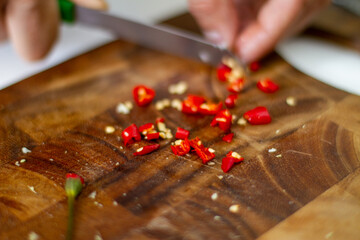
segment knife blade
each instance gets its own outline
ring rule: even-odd
[[[240,61],[228,50],[220,47],[207,41],[199,36],[188,32],[163,25],[156,25],[146,24],[110,15],[106,13],[81,7],[77,6],[74,6],[75,21],[83,24],[108,30],[114,34],[117,38],[136,43],[137,44],[152,49],[199,61],[204,62],[213,66],[217,66],[221,62],[224,57],[228,57],[232,58],[240,63]]]

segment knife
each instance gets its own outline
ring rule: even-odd
[[[67,22],[72,22],[76,21],[85,25],[93,26],[109,30],[117,37],[124,40],[132,42],[145,47],[187,58],[194,59],[194,60],[204,62],[213,66],[217,66],[225,58],[232,58],[241,65],[239,60],[228,50],[220,47],[205,40],[197,35],[167,26],[163,25],[157,25],[145,24],[117,17],[101,12],[77,6],[67,0],[58,0],[62,19]]]

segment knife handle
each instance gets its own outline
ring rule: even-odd
[[[61,18],[64,22],[68,22],[71,23],[75,21],[75,7],[74,3],[71,2],[67,0],[58,0],[58,2],[60,13]]]

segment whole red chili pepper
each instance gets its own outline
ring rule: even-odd
[[[232,139],[233,139],[234,133],[230,133],[226,135],[221,139],[226,142],[231,143]]]
[[[218,65],[217,70],[217,77],[220,81],[224,82],[227,81],[228,75],[231,73],[232,69],[228,66],[222,63]]]
[[[155,96],[155,91],[152,89],[146,86],[142,85],[137,85],[133,90],[133,95],[134,99],[138,106],[142,107],[147,105],[150,104]]]
[[[140,148],[136,150],[137,151],[132,154],[135,156],[140,156],[145,155],[154,151],[160,148],[160,145],[158,144],[152,144],[154,145],[149,145],[141,147]]]
[[[131,124],[130,126],[123,130],[122,134],[122,138],[124,142],[125,145],[131,144],[133,143],[141,140],[141,136],[136,125],[135,124]]]
[[[197,114],[199,110],[200,105],[205,102],[205,98],[199,96],[193,95],[188,95],[187,99],[182,102],[182,111],[183,113],[192,114]]]
[[[190,133],[189,131],[182,128],[178,127],[175,136],[176,139],[184,139],[188,138]]]
[[[238,154],[238,153],[230,151],[222,160],[222,164],[221,167],[222,169],[225,173],[229,171],[235,163],[238,163],[243,161],[245,159]]]
[[[222,108],[222,102],[221,102],[217,104],[213,103],[204,103],[200,105],[199,109],[199,113],[205,115],[214,115],[218,113]]]
[[[256,72],[257,71],[260,69],[260,63],[257,61],[255,61],[249,64],[249,68],[252,72]]]
[[[279,88],[279,86],[270,79],[268,78],[266,78],[259,81],[258,80],[257,86],[260,90],[266,93],[272,93],[276,92]]]
[[[183,140],[182,139],[175,141],[175,142],[171,147],[172,150],[175,155],[182,156],[188,153],[189,153],[190,149],[190,145],[188,140],[187,138]]]
[[[225,100],[225,104],[227,108],[231,108],[235,107],[235,106],[238,96],[237,94],[230,94]]]
[[[266,107],[260,106],[246,112],[243,116],[250,124],[255,125],[269,124],[272,120],[270,115]]]
[[[230,129],[232,122],[232,116],[229,110],[227,109],[223,109],[225,110],[220,111],[214,118],[211,123],[212,128],[213,127],[217,126],[221,129],[225,131],[227,131]]]
[[[238,93],[242,91],[244,87],[244,80],[243,78],[239,78],[233,82],[230,83],[228,87],[228,91],[232,93]]]

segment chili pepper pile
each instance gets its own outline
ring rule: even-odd
[[[223,102],[213,102],[201,96],[190,94],[183,101],[179,101],[178,110],[185,114],[203,116],[212,115],[214,116],[209,126],[220,128],[224,133],[222,140],[227,143],[231,143],[235,135],[231,131],[233,117],[229,109],[234,108],[238,101],[238,96],[243,90],[245,85],[244,70],[238,66],[236,62],[232,59],[225,59],[217,68],[217,77],[221,82],[226,83],[229,94]],[[159,149],[161,144],[152,142],[161,140],[159,139],[174,139],[170,129],[166,127],[164,119],[160,117],[155,123],[147,123],[138,127],[134,123],[123,130],[122,137],[125,147],[145,139],[152,144],[140,147],[132,154],[135,156],[140,156],[151,153]],[[204,146],[200,139],[197,137],[189,139],[191,134],[188,130],[178,127],[175,134],[175,140],[170,146],[173,153],[178,156],[183,156],[194,152],[202,161],[204,165],[215,158],[215,150]],[[270,114],[266,107],[259,106],[244,113],[241,120],[252,125],[258,125],[267,124],[272,121]],[[138,85],[133,90],[133,96],[136,103],[139,107],[144,107],[150,104],[155,96],[155,91],[149,87],[142,85]],[[221,167],[224,172],[228,172],[234,165],[245,160],[238,153],[231,151],[222,159]],[[269,78],[264,78],[257,82],[257,88],[265,93],[275,93],[280,87]],[[250,71],[256,71],[261,67],[257,61],[249,65]]]

